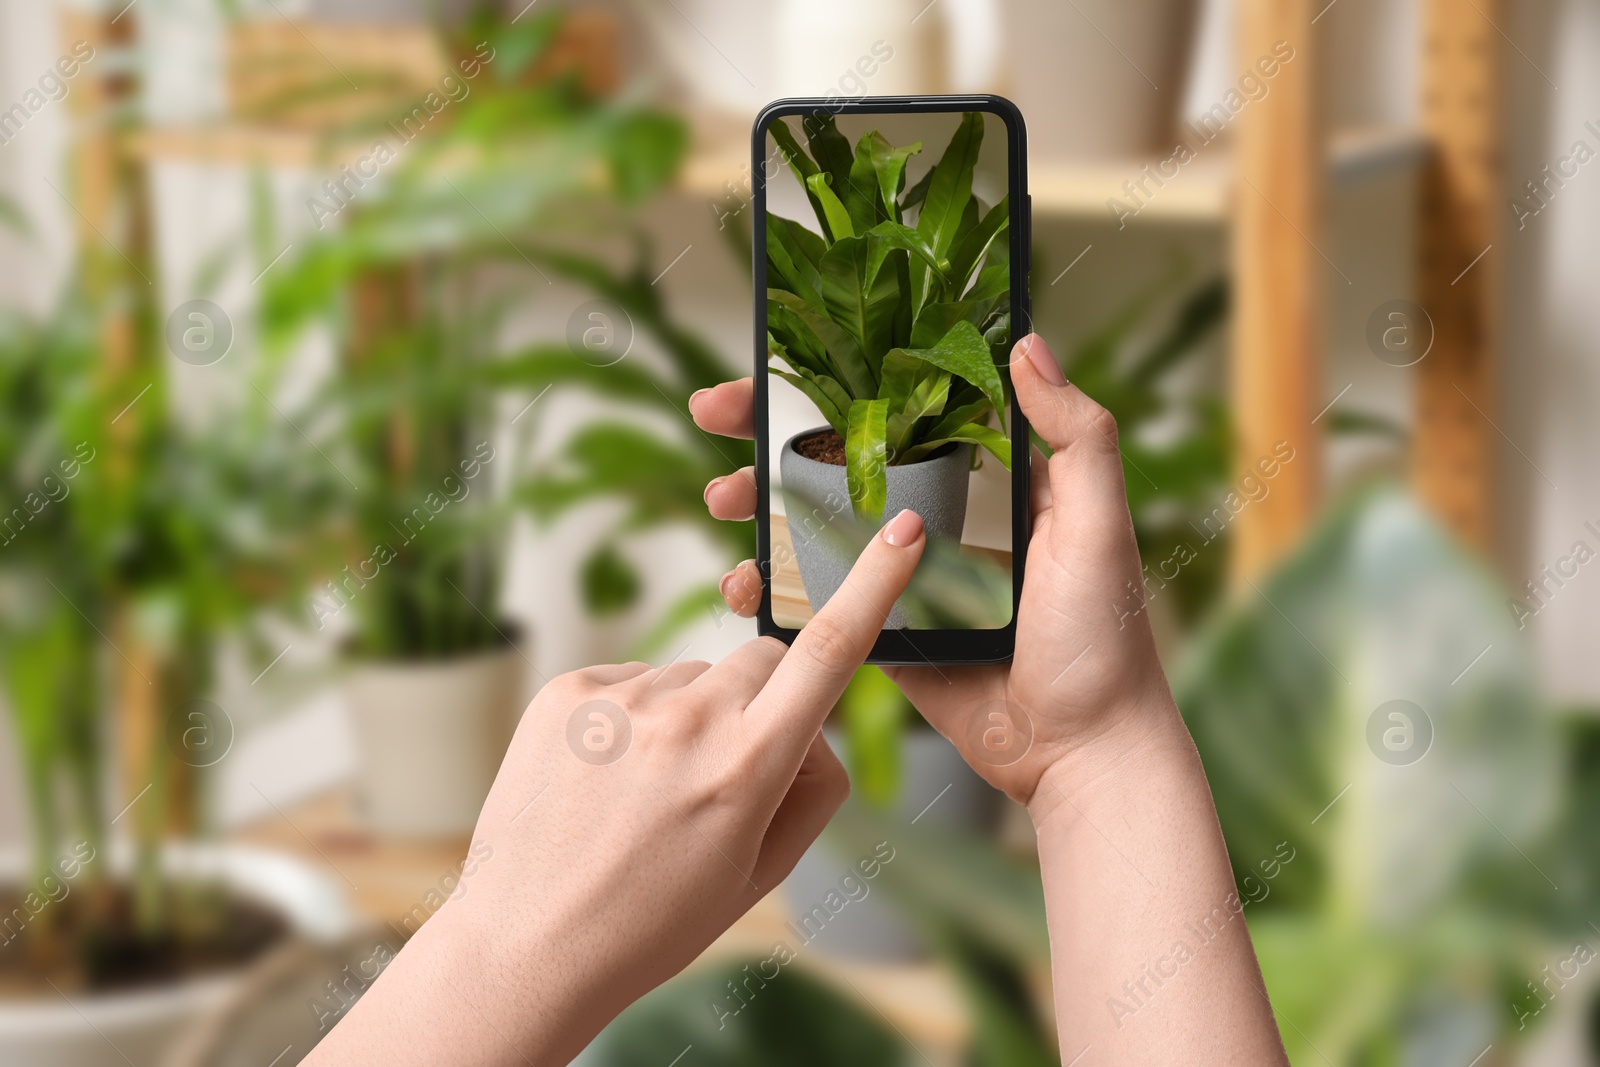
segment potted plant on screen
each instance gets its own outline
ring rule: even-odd
[[[769,128],[816,214],[815,228],[770,212],[767,217],[768,341],[771,373],[791,383],[813,402],[828,425],[797,434],[783,445],[779,463],[786,498],[797,502],[849,498],[856,521],[872,528],[905,507],[920,513],[932,539],[959,542],[965,518],[969,473],[980,461],[973,447],[983,448],[1009,471],[1012,456],[1005,430],[1006,393],[995,362],[1010,346],[1009,198],[987,206],[973,194],[973,179],[985,131],[982,113],[965,113],[939,161],[916,183],[907,185],[907,166],[923,144],[895,147],[873,130],[851,145],[827,114],[803,120],[809,152],[782,119]],[[795,550],[809,601],[819,608],[843,582],[852,558],[827,538],[795,537]],[[888,625],[905,626],[904,608],[898,605]]]

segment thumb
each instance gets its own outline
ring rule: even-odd
[[[1053,532],[1056,538],[1064,537],[1070,528],[1087,525],[1104,530],[1121,528],[1128,520],[1124,475],[1114,416],[1067,380],[1048,344],[1036,334],[1029,334],[1014,345],[1010,366],[1012,382],[1023,413],[1052,451],[1047,470],[1057,518]]]

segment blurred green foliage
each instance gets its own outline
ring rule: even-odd
[[[509,449],[495,428],[509,401],[518,415],[555,403],[546,391],[575,387],[681,415],[691,392],[726,376],[712,349],[672,321],[653,286],[649,243],[632,211],[674,178],[688,143],[684,123],[629,96],[602,98],[585,91],[577,72],[544,80],[530,78],[561,28],[564,13],[556,11],[511,22],[480,13],[446,39],[446,53],[492,55],[442,128],[403,148],[382,185],[366,188],[335,226],[299,249],[287,269],[274,270],[263,302],[262,329],[270,348],[281,355],[314,322],[333,326],[345,357],[325,392],[306,413],[345,492],[332,520],[335,559],[380,575],[363,583],[335,574],[309,608],[317,624],[348,606],[356,623],[356,652],[376,658],[447,657],[498,644],[504,631],[498,606],[509,526],[522,508],[547,521],[590,498],[623,495],[633,506],[619,528],[598,544],[578,573],[585,602],[597,613],[615,613],[635,604],[644,584],[619,546],[628,537],[662,522],[691,521],[711,527],[702,510],[683,506],[740,448],[689,435],[679,444],[627,422],[597,421],[572,436],[560,461],[530,473],[521,445]],[[509,315],[544,292],[556,278],[601,298],[666,355],[665,374],[639,359],[599,366],[565,343],[543,343],[506,353],[503,340]],[[462,467],[483,449],[502,458],[462,500],[425,515],[416,509],[462,483]],[[364,322],[357,297],[375,279],[389,282],[390,307]],[[624,248],[622,267],[594,249]],[[389,128],[380,118],[341,136]]]

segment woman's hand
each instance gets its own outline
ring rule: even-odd
[[[720,661],[600,666],[561,676],[544,687],[525,713],[477,825],[472,853],[476,867],[308,1063],[566,1063],[627,1004],[680,970],[786,876],[846,798],[849,781],[819,730],[912,576],[925,544],[921,518],[903,511],[867,547],[838,595],[790,648],[773,639],[751,640]]]
[[[986,779],[1028,806],[1036,827],[1052,953],[1061,1061],[1125,1065],[1188,1063],[1287,1064],[1247,931],[1203,768],[1165,682],[1143,607],[1143,583],[1112,417],[1066,380],[1042,339],[1030,335],[1014,348],[1011,379],[1023,410],[1053,453],[1034,462],[1032,529],[1021,595],[1014,660],[1004,666],[889,668],[889,672],[920,711]],[[689,405],[706,431],[750,436],[752,384],[747,379],[698,394]],[[747,519],[756,507],[753,473],[748,469],[708,485],[706,503],[718,518]],[[758,572],[747,562],[726,579],[723,593],[736,612],[752,614],[762,595]],[[1176,957],[1182,970],[1170,981],[1151,979],[1151,967],[1169,968]],[[1203,942],[1193,936],[1198,922],[1209,932]],[[1032,742],[1018,759],[1019,737]]]
[[[1035,455],[1032,498],[1033,527],[1026,563],[1014,660],[1002,666],[886,668],[915,706],[986,779],[1038,814],[1058,803],[1055,788],[1043,789],[1060,775],[1082,788],[1120,764],[1153,736],[1181,750],[1190,745],[1165,683],[1145,613],[1141,568],[1126,497],[1114,418],[1066,380],[1044,340],[1032,334],[1014,346],[1011,379],[1025,415],[1054,452],[1048,460]],[[748,378],[695,394],[689,408],[702,429],[729,436],[751,437],[752,385]],[[752,467],[710,483],[704,498],[713,517],[731,520],[750,519],[757,504]],[[753,615],[761,599],[761,580],[755,563],[747,561],[723,578],[722,593],[735,613]]]

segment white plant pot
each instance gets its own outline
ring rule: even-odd
[[[1004,90],[1023,112],[1028,128],[1030,156],[1042,160],[1090,161],[1136,159],[1173,146],[1170,140],[1186,85],[1184,75],[1190,48],[1196,0],[1003,0],[1009,85]]]
[[[876,0],[870,4],[854,0],[782,0],[773,10],[770,50],[771,61],[766,70],[774,96],[826,96],[900,95],[937,92],[943,87],[943,58],[939,53],[938,17],[918,18],[927,0]]]
[[[525,701],[526,663],[515,646],[441,662],[363,664],[355,668],[347,686],[348,705],[358,744],[357,803],[366,822],[375,831],[386,836],[420,838],[470,834],[504,755]]]
[[[0,999],[0,1064],[33,1067],[101,1067],[126,1060],[143,1067],[165,1063],[186,1029],[235,997],[244,977],[240,969],[196,978],[173,985],[126,992],[22,1001]],[[282,912],[294,934],[325,944],[346,936],[354,926],[347,899],[336,880],[290,856],[267,850],[232,845],[172,844],[163,851],[166,869],[174,875],[210,876]],[[14,848],[0,853],[0,881],[20,881],[29,871],[27,854]],[[123,874],[131,868],[131,849],[116,849],[111,856],[112,870]]]

